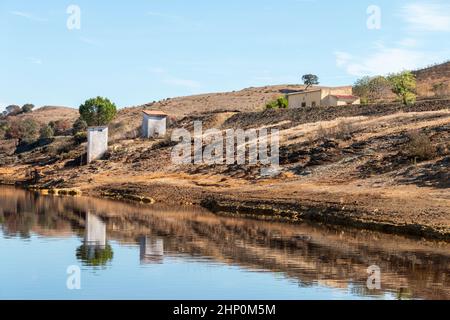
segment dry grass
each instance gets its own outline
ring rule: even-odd
[[[345,120],[341,120],[336,124],[338,125],[326,128],[321,125],[318,128],[316,132],[316,139],[321,140],[331,139],[340,140],[347,140],[351,138],[353,134],[356,130],[354,124]]]
[[[416,160],[430,160],[436,157],[437,153],[437,149],[432,143],[431,139],[426,135],[417,131],[413,131],[408,134],[410,140],[405,147],[405,151],[408,156]]]

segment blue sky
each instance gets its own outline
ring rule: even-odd
[[[109,1],[93,0],[51,1],[1,0],[0,5],[0,109],[9,104],[63,105],[76,107],[88,98],[99,95],[108,97],[121,107],[141,104],[164,98],[200,93],[235,90],[247,87],[300,82],[301,74],[316,73],[324,85],[338,85],[349,84],[362,75],[384,74],[393,71],[423,67],[435,62],[442,62],[450,58],[450,3],[446,0],[427,1],[386,0],[354,1],[313,0],[229,0],[225,1],[197,0],[159,0]],[[67,9],[71,4],[80,7],[80,29],[69,30]],[[380,29],[369,29],[366,24],[370,16],[367,11],[372,4],[381,9]]]

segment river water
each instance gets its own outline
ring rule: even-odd
[[[309,224],[292,225],[218,216],[199,208],[183,208],[151,207],[93,198],[44,196],[40,194],[7,187],[0,187],[0,299],[295,299],[450,299],[450,244],[366,231]],[[380,271],[372,275],[369,287],[367,268],[374,265]]]

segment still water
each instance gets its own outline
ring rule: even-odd
[[[221,217],[200,209],[148,207],[98,199],[80,197],[76,198],[47,196],[12,188],[0,187],[0,299],[450,299],[450,248],[448,244],[365,231],[328,227],[308,224],[294,225]],[[380,266],[381,290],[367,289],[367,268],[373,265]],[[80,290],[70,290],[77,282],[67,270],[80,270],[79,279]]]

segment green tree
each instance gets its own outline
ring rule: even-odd
[[[364,104],[368,104],[369,102],[369,97],[370,93],[369,84],[371,79],[368,75],[364,77],[359,79],[354,83],[352,90],[354,95],[355,95],[361,98],[361,103]]]
[[[31,110],[33,110],[35,106],[32,104],[27,104],[23,105],[21,109],[22,113],[28,113],[33,111]]]
[[[302,76],[302,80],[303,82],[306,86],[305,90],[306,90],[310,87],[314,85],[318,85],[319,83],[319,79],[317,75],[311,74],[306,74]]]
[[[79,110],[80,115],[81,119],[85,121],[89,126],[100,126],[109,124],[116,115],[117,111],[116,105],[106,98],[98,97],[87,100],[84,104],[80,105]]]
[[[49,125],[45,125],[41,127],[40,132],[40,138],[43,139],[49,139],[53,137],[54,136],[54,132],[53,128]]]
[[[16,115],[20,113],[21,111],[21,107],[17,105],[10,105],[6,107],[6,111],[8,115]]]
[[[353,94],[360,97],[362,104],[366,104],[375,102],[380,100],[391,90],[391,86],[389,82],[385,77],[381,76],[370,77],[366,76],[357,80],[353,86]]]
[[[388,78],[389,83],[390,83],[392,88],[392,92],[398,96],[399,100],[401,100],[403,104],[407,105],[414,104],[416,100],[416,77],[411,71],[405,71],[400,73],[395,74],[391,74]]]

